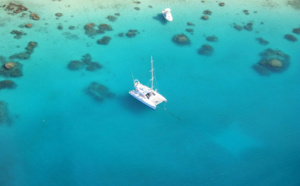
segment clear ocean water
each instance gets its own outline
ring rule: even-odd
[[[285,1],[224,1],[226,6],[220,7],[216,1],[201,2],[197,0],[175,1],[141,0],[140,5],[131,1],[62,0],[58,1],[28,1],[18,0],[15,4],[22,4],[29,9],[23,18],[18,14],[9,14],[4,8],[0,7],[0,56],[8,57],[24,51],[29,41],[39,42],[33,53],[28,60],[15,59],[23,65],[23,76],[16,78],[0,77],[0,81],[8,79],[14,81],[17,85],[15,89],[0,89],[0,100],[7,103],[11,123],[0,123],[0,185],[10,186],[61,185],[289,185],[293,186],[300,185],[300,57],[300,36],[295,34],[299,41],[291,42],[283,38],[285,34],[292,34],[293,28],[300,27],[300,10],[287,5]],[[132,74],[143,83],[147,83],[150,78],[150,56],[153,56],[158,91],[168,99],[165,111],[162,106],[154,112],[130,96],[127,92],[133,89]],[[269,76],[262,76],[251,67],[260,60],[259,53],[269,48],[281,50],[290,56],[290,65],[283,73],[273,73]],[[89,52],[93,60],[102,64],[103,68],[97,71],[91,72],[85,70],[71,71],[66,67],[71,60],[79,60]],[[100,102],[94,100],[84,91],[93,80],[108,87],[117,96]],[[107,23],[113,27],[113,31],[92,38],[85,35],[84,26],[88,23]],[[182,33],[186,34],[191,40],[190,45],[180,46],[172,42],[172,36]],[[204,44],[209,44],[214,47],[214,54],[210,56],[198,55],[197,50]],[[161,19],[161,11],[167,6],[171,8],[174,21],[166,23]],[[253,21],[253,31],[238,31],[233,28],[234,23],[242,25]],[[130,29],[136,29],[140,32],[134,38],[118,37],[121,32],[125,33]],[[109,35],[112,39],[108,45],[99,45],[96,40]],[[13,29],[27,33],[17,40],[10,33]],[[200,19],[206,9],[213,11],[210,19],[206,21]],[[206,41],[205,36],[216,35],[220,41],[212,43]],[[270,42],[266,47],[255,41],[259,36]],[[29,18],[31,12],[37,13],[41,17],[37,22]],[[105,17],[120,13],[115,22],[111,22]],[[19,28],[28,23],[33,23],[32,28]],[[186,28],[194,28],[194,34],[186,32]],[[1,0],[0,5],[8,5],[9,1]],[[249,16],[243,13],[243,9],[249,9]],[[55,13],[59,12],[64,14],[57,19]],[[187,26],[187,22],[192,22],[196,26]],[[63,25],[63,30],[56,29],[58,25]],[[74,25],[74,30],[67,29]]]

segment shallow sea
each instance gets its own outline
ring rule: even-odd
[[[298,42],[291,42],[283,38],[285,34],[292,34],[293,28],[300,27],[299,10],[286,5],[284,1],[252,1],[247,2],[225,1],[225,7],[220,7],[217,2],[185,1],[143,1],[139,4],[129,1],[102,1],[90,0],[82,2],[78,0],[46,1],[19,1],[15,4],[22,4],[29,9],[23,18],[18,14],[9,14],[4,8],[0,8],[0,56],[8,57],[24,51],[29,41],[39,42],[33,53],[28,60],[15,59],[23,65],[23,76],[18,78],[8,78],[0,75],[0,81],[7,79],[12,80],[17,84],[16,89],[0,89],[0,100],[7,103],[11,122],[0,124],[0,185],[10,186],[59,185],[300,185],[300,52],[300,35],[293,34],[298,38]],[[153,111],[130,96],[127,92],[133,89],[132,75],[146,85],[150,78],[150,56],[154,59],[155,74],[157,90],[168,99],[168,103]],[[273,73],[269,76],[262,76],[251,67],[260,60],[259,54],[268,48],[280,50],[290,56],[290,66],[282,73]],[[91,72],[85,70],[71,71],[66,67],[71,60],[79,60],[88,52],[93,60],[102,64],[103,68],[97,71]],[[97,101],[86,94],[85,90],[93,80],[106,86],[115,94],[114,98]],[[107,23],[113,27],[113,31],[92,38],[85,35],[84,26],[88,23]],[[182,33],[186,34],[191,40],[190,45],[180,46],[172,42],[172,36]],[[166,6],[171,7],[174,21],[166,23],[161,17],[160,13]],[[198,55],[197,50],[204,44],[210,44],[214,49],[213,55],[209,56]],[[253,31],[238,31],[233,28],[234,23],[242,25],[253,21]],[[136,29],[140,32],[134,38],[118,37],[121,32],[125,33],[130,29]],[[96,40],[109,35],[112,39],[108,45],[99,45]],[[13,29],[28,33],[16,40],[10,33]],[[213,11],[210,19],[206,21],[200,19],[206,9]],[[205,36],[216,35],[220,41],[212,43],[205,40]],[[40,15],[40,20],[36,21],[29,19],[29,11]],[[105,16],[121,13],[115,22],[110,22]],[[259,36],[271,42],[267,45],[260,45],[256,40]],[[31,22],[34,26],[30,29],[18,27]],[[194,28],[193,34],[186,32],[186,28]],[[9,4],[7,0],[1,0],[0,5]],[[249,9],[249,16],[243,13],[243,9]],[[56,18],[58,12],[64,13],[62,17]],[[196,26],[187,26],[187,22],[192,22]],[[58,25],[63,25],[63,30],[57,29]],[[74,25],[74,30],[67,29]]]

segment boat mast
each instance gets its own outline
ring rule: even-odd
[[[153,73],[154,70],[153,65],[153,60],[151,55],[151,71],[150,69],[151,75],[151,89],[153,89],[153,82],[154,78]]]

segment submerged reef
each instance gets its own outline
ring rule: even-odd
[[[205,10],[204,9],[203,14],[207,15],[211,15],[212,13],[213,12],[209,10]]]
[[[220,2],[219,5],[220,6],[222,7],[226,5],[225,4],[224,2]]]
[[[238,25],[234,23],[234,27],[233,25],[234,29],[235,29],[239,31],[243,30],[243,26],[239,25]]]
[[[208,15],[204,15],[200,18],[203,20],[208,20],[209,18],[209,16]]]
[[[4,76],[5,77],[18,77],[23,76],[22,69],[22,64],[18,62],[11,62],[13,61],[7,62],[6,59],[3,57],[1,57],[0,64],[1,64],[0,71],[0,75]]]
[[[117,20],[117,17],[116,17],[112,15],[109,15],[106,17],[109,21],[114,22]]]
[[[295,9],[300,9],[300,0],[288,0],[287,3],[287,4],[291,6]]]
[[[293,31],[293,33],[300,35],[300,27],[296,28],[294,28]]]
[[[112,37],[107,36],[103,36],[105,37],[102,37],[102,39],[97,40],[97,43],[101,45],[106,45],[110,42],[111,38]]]
[[[23,59],[21,60],[29,59],[31,55],[32,53],[33,55],[34,49],[35,48],[36,48],[38,44],[37,42],[31,41],[30,41],[25,49],[26,49],[26,51],[21,53],[15,54],[9,57],[11,59]]]
[[[104,34],[104,31],[112,31],[113,30],[111,26],[107,24],[101,24],[98,26],[99,30],[103,31]]]
[[[271,74],[271,72],[278,73],[278,72],[282,72],[288,68],[290,62],[289,61],[290,57],[286,54],[279,50],[267,49],[264,52],[260,53],[261,58],[259,62],[258,63],[253,65],[253,69],[257,71],[260,75],[262,75],[266,76]]]
[[[16,30],[12,30],[10,33],[15,35],[14,37],[15,39],[19,39],[23,36],[21,35],[27,35],[27,34],[21,31]]]
[[[87,71],[95,71],[102,68],[102,65],[100,63],[96,62],[92,62],[89,64],[88,65],[86,68]]]
[[[73,60],[71,61],[70,61],[68,65],[68,69],[72,71],[79,70],[83,68],[84,68],[85,65],[86,64],[78,60]]]
[[[58,30],[63,30],[63,25],[61,24],[60,23],[57,27]]]
[[[247,23],[245,26],[244,24],[244,29],[248,31],[252,31],[253,29],[253,24],[254,23],[251,22]]]
[[[195,26],[195,24],[191,22],[187,22],[187,25],[190,26]]]
[[[56,17],[60,17],[64,14],[60,13],[56,13],[55,15]]]
[[[0,100],[0,124],[6,124],[4,123],[9,124],[11,123],[11,120],[9,116],[8,106],[6,102],[5,104],[5,102]]]
[[[294,35],[290,34],[287,34],[283,37],[286,39],[292,42],[296,42],[298,40]]]
[[[102,66],[101,64],[97,62],[93,62],[90,54],[87,54],[83,55],[81,60],[74,60],[70,61],[68,65],[67,66],[69,70],[74,71],[82,69],[85,67],[86,70],[89,71],[95,71],[102,68]]]
[[[2,80],[4,81],[0,81],[0,90],[3,89],[14,89],[16,87],[16,83],[15,85],[14,81],[10,80]]]
[[[198,54],[206,56],[211,56],[213,54],[214,50],[212,46],[208,44],[205,44],[201,46],[202,47],[198,49]]]
[[[23,5],[21,4],[17,4],[10,2],[9,5],[6,6],[5,10],[8,11],[14,11],[12,12],[17,14],[21,12],[26,11],[29,9],[27,8]]]
[[[40,18],[37,14],[33,13],[31,13],[30,16],[31,19],[35,20],[39,20]]]
[[[84,26],[85,32],[85,34],[89,36],[90,37],[92,37],[98,34],[100,34],[100,31],[96,29],[95,28],[96,25],[93,23],[89,23]]]
[[[188,45],[190,44],[190,40],[189,37],[182,33],[181,34],[177,34],[173,36],[172,41],[179,45],[184,46],[184,45]]]
[[[214,35],[210,36],[207,36],[206,39],[207,41],[212,42],[218,42],[218,37]]]
[[[105,86],[99,83],[95,82],[91,82],[89,86],[87,87],[86,92],[86,93],[94,99],[98,101],[102,101],[107,98],[112,98],[116,95],[114,93],[110,92],[110,90]]]
[[[193,34],[194,30],[191,28],[187,28],[186,31],[192,34]]]
[[[89,23],[84,26],[85,32],[85,34],[89,36],[90,37],[96,36],[96,35],[100,34],[104,34],[106,30],[107,31],[112,31],[113,29],[110,25],[106,24],[101,24],[98,26],[93,23]]]
[[[128,32],[126,34],[127,37],[132,38],[136,36],[137,34],[138,32],[139,34],[138,30],[134,29],[132,29],[128,30]]]
[[[124,32],[120,33],[116,36],[120,37],[124,37],[124,33],[122,33]]]
[[[244,11],[243,9],[243,13],[246,15],[249,15],[249,11],[246,9]]]
[[[30,23],[28,23],[24,26],[27,28],[31,28],[33,25]]]
[[[262,38],[256,38],[257,41],[262,45],[267,45],[270,43],[268,41]]]

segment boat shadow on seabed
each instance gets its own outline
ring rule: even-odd
[[[152,111],[152,109],[148,107],[141,103],[131,96],[129,95],[123,95],[118,98],[121,105],[123,107],[127,110],[128,110],[134,113],[140,112],[140,113],[148,111]],[[164,112],[164,111],[168,113],[169,115],[173,117],[179,121],[182,121],[182,119],[173,113],[169,111],[163,106],[161,107],[157,107],[157,110]]]
[[[153,19],[159,21],[161,24],[166,25],[168,21],[164,18],[163,14],[157,14],[157,15],[153,17]]]
[[[137,113],[135,112],[139,112],[141,113],[151,109],[146,106],[128,94],[120,96],[119,97],[119,102],[123,108],[124,107],[127,110],[131,111]]]

